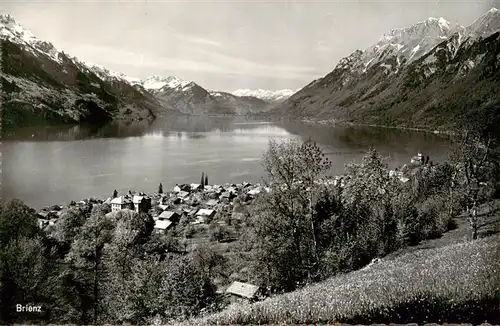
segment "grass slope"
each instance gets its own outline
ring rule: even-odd
[[[408,249],[391,257],[386,257],[380,262],[353,272],[333,277],[328,280],[293,292],[278,296],[253,304],[236,304],[219,313],[188,321],[182,325],[244,325],[267,324],[332,324],[336,322],[352,324],[391,323],[470,323],[479,324],[483,322],[500,324],[500,235],[488,236],[494,230],[498,231],[500,220],[499,216],[483,220],[483,238],[475,241],[464,241],[467,226],[464,218],[458,218],[458,228],[442,239],[430,240],[413,249]]]

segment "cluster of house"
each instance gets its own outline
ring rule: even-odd
[[[206,223],[208,219],[213,218],[217,212],[225,212],[231,215],[232,200],[238,196],[245,202],[248,203],[261,191],[261,187],[246,182],[239,184],[216,185],[184,184],[175,186],[172,192],[156,195],[158,204],[155,208],[153,214],[156,232],[164,232],[176,224],[182,216],[188,217],[191,224],[201,224]],[[232,216],[237,216],[237,212]]]
[[[429,156],[425,156],[425,158],[422,153],[418,153],[417,156],[412,157],[410,161],[411,164],[420,165],[432,163],[433,162],[429,162]]]
[[[192,224],[200,224],[204,223],[218,212],[222,211],[231,214],[232,200],[239,195],[247,205],[258,194],[266,188],[245,182],[238,184],[214,185],[186,184],[176,185],[172,191],[160,194],[147,195],[143,193],[134,194],[130,192],[126,195],[111,197],[105,200],[95,199],[87,199],[77,202],[72,201],[67,208],[97,204],[109,204],[113,213],[123,210],[132,210],[138,213],[148,213],[152,215],[155,221],[155,232],[164,232],[177,223],[182,216],[187,216]],[[58,218],[64,213],[66,206],[54,205],[42,209],[38,214],[40,227],[43,228],[56,223]]]
[[[138,213],[143,212],[150,212],[154,209],[153,204],[153,198],[157,200],[156,211],[154,216],[156,232],[163,232],[178,222],[183,214],[193,217],[192,224],[205,223],[207,217],[213,217],[217,209],[222,209],[229,204],[231,200],[239,195],[245,200],[250,201],[262,191],[268,189],[247,183],[242,184],[221,186],[216,185],[202,187],[196,184],[186,185],[179,185],[174,188],[173,192],[164,194],[156,194],[149,196],[142,193],[138,195],[129,194],[108,199],[104,201],[97,199],[86,199],[79,202],[72,202],[68,207],[75,207],[96,204],[109,204],[113,213],[122,210],[132,210]],[[251,284],[235,281],[231,285],[219,293],[228,297],[231,302],[239,302],[243,301],[252,302],[259,300],[265,297],[262,287]],[[55,224],[57,220],[65,211],[63,206],[54,205],[43,209],[38,213],[39,217],[40,227],[44,227]],[[202,199],[208,197],[207,201]]]

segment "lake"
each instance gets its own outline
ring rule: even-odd
[[[151,123],[116,123],[102,127],[60,126],[24,128],[5,134],[1,145],[2,163],[2,197],[7,199],[18,198],[37,210],[46,205],[63,204],[92,196],[106,198],[112,195],[114,188],[123,195],[130,189],[149,193],[157,190],[159,183],[163,183],[164,190],[170,189],[177,183],[200,183],[201,172],[208,174],[209,184],[237,183],[245,181],[256,183],[265,175],[260,160],[270,138],[310,138],[318,143],[332,161],[332,175],[342,174],[346,163],[360,159],[365,151],[372,146],[388,157],[387,163],[392,167],[403,165],[419,151],[436,162],[445,158],[450,141],[439,135],[382,128],[315,125],[296,122],[270,122],[250,120],[240,117],[177,117],[173,118],[160,118]]]

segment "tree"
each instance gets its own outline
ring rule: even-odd
[[[222,241],[227,238],[230,234],[228,229],[225,226],[217,224],[211,224],[210,227],[210,231],[211,237],[209,238],[213,241]]]
[[[270,139],[268,150],[264,155],[262,163],[269,179],[265,183],[269,186],[270,192],[262,195],[256,204],[256,212],[255,224],[259,250],[258,261],[263,267],[259,269],[268,275],[263,277],[272,285],[279,288],[292,289],[305,277],[310,277],[318,264],[317,248],[315,232],[316,228],[313,214],[314,206],[320,186],[316,183],[320,178],[330,167],[330,163],[317,145],[310,140],[304,142],[295,139],[278,142]]]
[[[114,322],[122,322],[126,321],[126,317],[131,311],[126,312],[128,308],[123,297],[127,297],[129,289],[125,285],[129,284],[133,269],[133,265],[137,260],[146,255],[147,246],[145,245],[150,239],[150,235],[154,226],[154,222],[150,216],[146,214],[139,214],[133,211],[120,211],[113,214],[111,218],[116,220],[116,226],[112,233],[111,240],[105,244],[103,251],[103,269],[109,272],[106,276],[102,289],[103,297],[103,304],[106,308],[104,312],[109,319]]]
[[[401,188],[400,183],[394,178],[390,178],[387,166],[383,162],[382,156],[375,149],[370,149],[362,159],[360,163],[351,163],[347,165],[343,180],[344,184],[340,196],[344,208],[348,213],[350,221],[345,221],[352,226],[349,232],[356,238],[359,243],[364,243],[366,251],[366,255],[365,259],[371,259],[372,256],[385,254],[387,250],[391,247],[390,243],[394,243],[396,229],[394,217],[391,206],[391,202]]]
[[[77,234],[80,232],[80,228],[84,225],[87,218],[87,211],[78,207],[72,207],[62,214],[55,225],[55,228],[53,234],[54,238],[64,247],[65,251],[69,250],[70,247]]]
[[[450,159],[455,169],[453,183],[455,191],[461,192],[464,197],[466,204],[466,209],[469,215],[469,223],[471,228],[473,240],[477,238],[478,225],[477,218],[477,212],[479,204],[489,202],[493,196],[495,189],[496,183],[498,183],[499,163],[498,145],[497,140],[489,133],[483,134],[478,131],[467,130],[459,137],[461,142],[457,142],[451,153]]]
[[[214,251],[209,247],[204,246],[195,249],[192,254],[194,263],[198,271],[205,277],[209,279],[213,279],[216,275],[216,274],[224,276],[224,272],[226,268],[227,261],[225,257],[218,253]]]
[[[163,188],[162,183],[160,183],[158,188],[158,192],[159,194],[163,194]]]
[[[201,177],[200,183],[203,188],[205,180],[204,173],[205,172],[202,172]]]
[[[205,179],[204,186],[207,186],[208,184],[208,174],[205,174]]]
[[[47,274],[50,270],[46,263],[44,255],[45,251],[35,211],[17,199],[7,202],[0,200],[0,320],[8,324],[23,318],[13,310],[17,303],[26,304],[36,299],[40,299],[47,281]]]
[[[74,273],[78,283],[83,284],[92,291],[88,294],[91,297],[93,309],[93,323],[96,324],[100,321],[100,317],[102,310],[102,295],[101,290],[106,278],[106,272],[103,262],[104,248],[107,243],[111,242],[115,225],[114,220],[104,214],[99,205],[95,205],[93,209],[90,217],[83,226],[71,246],[70,251],[66,257],[66,261],[74,267]]]
[[[115,189],[113,193],[112,199],[113,198],[117,198],[118,196],[118,191]]]
[[[105,244],[104,249],[105,263],[109,266],[122,277],[129,273],[130,269],[130,265],[131,258],[141,254],[142,250],[141,246],[148,241],[154,227],[154,220],[147,214],[142,213],[140,214],[133,211],[119,211],[111,214],[110,219],[116,221],[116,226],[112,231],[111,237],[109,242]]]
[[[6,202],[0,198],[0,246],[2,247],[6,246],[9,242],[16,241],[22,237],[28,237],[28,238],[36,236],[39,232],[38,223],[35,210],[27,206],[19,200],[14,199],[9,202]]]

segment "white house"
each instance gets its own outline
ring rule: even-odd
[[[147,212],[151,206],[151,200],[149,197],[143,196],[138,196],[134,195],[132,201],[134,210],[138,213],[143,212]]]
[[[211,199],[207,201],[206,204],[208,206],[212,206],[210,207],[216,206],[219,202],[219,201],[215,199]]]
[[[112,212],[119,211],[125,209],[129,209],[133,210],[134,206],[134,205],[131,199],[122,195],[111,200],[111,208]]]
[[[249,195],[254,196],[258,195],[260,193],[261,189],[258,187],[255,188],[247,192]]]
[[[159,233],[164,232],[169,228],[172,226],[173,222],[168,220],[157,220],[156,219],[154,228],[155,232]]]
[[[191,185],[190,183],[190,188],[192,191],[197,190],[199,190],[203,188],[204,187],[200,184],[192,183]]]
[[[133,210],[138,213],[143,212],[147,212],[151,205],[151,199],[146,196],[139,196],[135,195],[131,197],[127,195],[125,196],[120,196],[112,199],[110,203],[112,212],[128,209]]]

